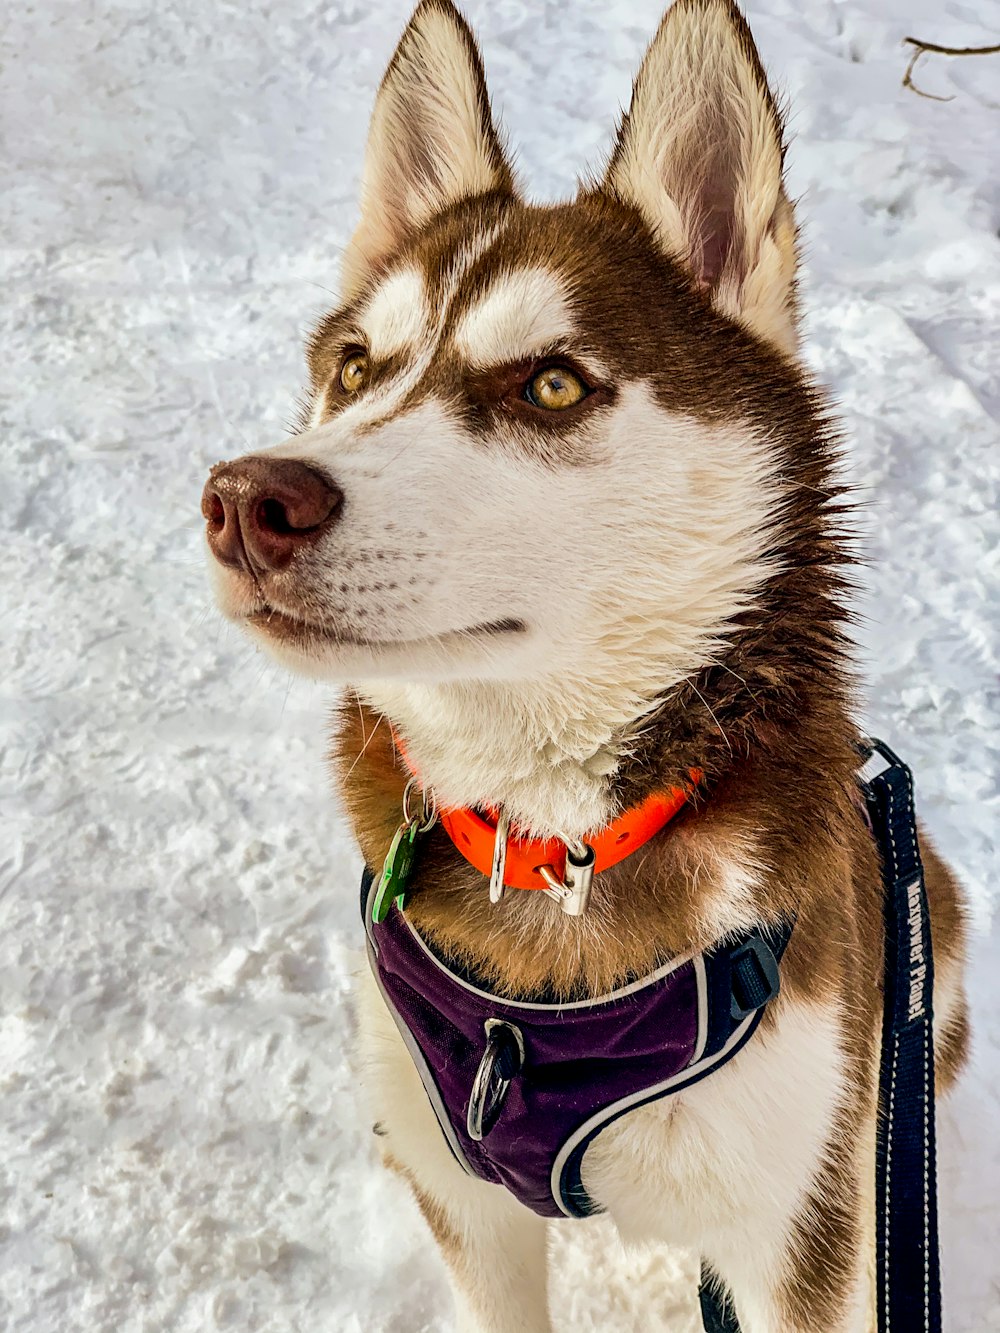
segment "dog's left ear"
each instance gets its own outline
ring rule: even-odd
[[[482,61],[474,36],[451,0],[423,0],[416,9],[390,63],[376,99],[369,131],[361,194],[362,220],[345,254],[342,277],[345,297],[350,298],[383,260],[436,213],[465,198],[491,192],[513,192],[513,177],[492,117]]]
[[[796,234],[792,207],[783,187],[783,126],[747,24],[732,0],[677,0],[665,16],[643,62],[602,188],[639,209],[666,252],[687,268],[697,285],[709,293],[715,308],[791,356],[797,349],[795,298]]]

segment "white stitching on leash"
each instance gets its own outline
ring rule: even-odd
[[[932,1041],[932,1020],[928,1015],[925,1019],[924,1046],[924,1097],[923,1116],[924,1176],[924,1304],[925,1332],[930,1329],[930,1247],[929,1224],[929,1171],[927,1165],[929,1156],[930,1098],[933,1094],[929,1078],[929,1045]],[[910,824],[915,826],[915,818],[912,777],[907,773],[906,783],[907,791],[907,813]]]
[[[924,1295],[925,1331],[930,1329],[929,1216],[929,1172],[927,1168],[930,1107],[929,1098],[933,1092],[929,1085],[929,1060],[927,1056],[928,1033],[931,1029],[931,1024],[927,1022],[924,1040],[925,1051],[924,1068],[924,1144],[925,1166],[924,1195]]]
[[[899,1045],[899,1036],[897,1032],[894,1037],[889,1105],[887,1111],[887,1152],[884,1203],[885,1250],[884,1261],[884,1291],[885,1333],[890,1333],[891,1325],[890,1282],[890,1258],[891,1236],[890,1204],[891,1192],[892,1150],[896,1081]],[[892,784],[887,784],[889,799],[888,824],[893,863],[891,869],[893,880],[898,878],[898,856],[894,832],[894,807],[895,793]]]
[[[891,1238],[890,1217],[890,1196],[892,1161],[892,1130],[894,1111],[899,1039],[897,1034],[894,1039],[889,1106],[887,1110],[887,1145],[886,1178],[884,1201],[885,1234],[884,1285],[883,1299],[885,1315],[885,1333],[890,1333],[891,1321],[889,1262]]]
[[[930,1019],[925,1016],[924,1049],[924,1082],[923,1137],[925,1169],[924,1178],[924,1331],[930,1333],[930,1258],[929,1215],[929,1183],[926,1165],[929,1153],[930,1101],[928,1043],[932,1029]],[[890,1292],[890,1253],[891,1237],[889,1200],[891,1190],[892,1140],[895,1106],[895,1092],[899,1046],[898,1032],[894,1038],[889,1106],[887,1112],[887,1134],[888,1138],[885,1193],[885,1228],[884,1285],[885,1333],[890,1333],[891,1325]],[[889,837],[892,850],[892,874],[895,881],[899,875],[899,860],[894,831],[894,812],[895,792],[893,786],[888,784],[888,817]],[[906,778],[907,804],[907,816],[911,825],[915,823],[912,777],[908,774]]]

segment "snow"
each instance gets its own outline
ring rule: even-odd
[[[413,1333],[452,1328],[442,1266],[405,1191],[377,1167],[349,1065],[351,977],[359,965],[355,850],[325,781],[325,693],[286,678],[218,620],[205,581],[197,499],[209,463],[282,438],[304,373],[300,339],[335,287],[338,255],[352,225],[369,102],[408,10],[405,1],[242,0],[241,4],[50,3],[8,7],[3,30],[3,443],[6,537],[0,923],[0,1325],[12,1333],[243,1330]],[[900,88],[906,33],[958,45],[995,42],[983,8],[956,0],[755,0],[749,15],[768,67],[793,103],[791,176],[805,230],[808,355],[841,407],[871,555],[863,630],[872,726],[915,765],[924,819],[967,886],[975,917],[976,1062],[942,1116],[942,1222],[950,1333],[1000,1329],[1000,1073],[996,850],[998,819],[998,467],[1000,254],[996,184],[998,58],[924,58],[917,83],[954,101],[928,101]],[[660,0],[478,0],[469,4],[524,175],[537,194],[566,195],[583,164],[602,153]],[[559,1330],[694,1330],[689,1261],[659,1252],[626,1256],[600,1222],[563,1225],[553,1299]]]

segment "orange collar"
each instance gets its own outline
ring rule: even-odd
[[[689,785],[650,795],[638,805],[628,809],[602,829],[587,837],[586,843],[594,852],[593,872],[597,873],[616,865],[653,838],[680,811],[703,776],[701,769],[691,768]],[[507,840],[503,882],[507,888],[548,890],[552,881],[541,874],[544,868],[561,881],[566,873],[567,845],[560,839],[523,838],[511,830]],[[466,807],[440,811],[439,820],[460,854],[483,875],[490,879],[493,870],[499,812],[492,809],[484,814]],[[412,773],[419,778],[406,753],[403,744],[393,728],[393,737],[397,750]]]
[[[622,861],[662,830],[688,800],[691,788],[673,788],[668,793],[653,793],[640,804],[627,810],[598,832],[585,838],[594,855],[593,871],[598,873]],[[561,881],[565,876],[567,847],[561,839],[522,838],[513,833],[508,837],[503,880],[505,886],[521,889],[548,889],[550,881],[541,874],[545,867]],[[488,817],[473,810],[462,808],[439,813],[439,819],[457,849],[477,869],[489,879],[492,870],[497,828],[496,812],[490,811]]]

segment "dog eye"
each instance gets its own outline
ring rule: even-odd
[[[351,353],[343,361],[340,373],[340,384],[344,391],[350,394],[356,393],[363,387],[367,379],[369,364],[367,355],[363,353]]]
[[[587,388],[573,371],[561,366],[547,367],[533,377],[525,386],[525,398],[535,406],[546,410],[559,411],[573,406],[582,401],[588,394]]]

